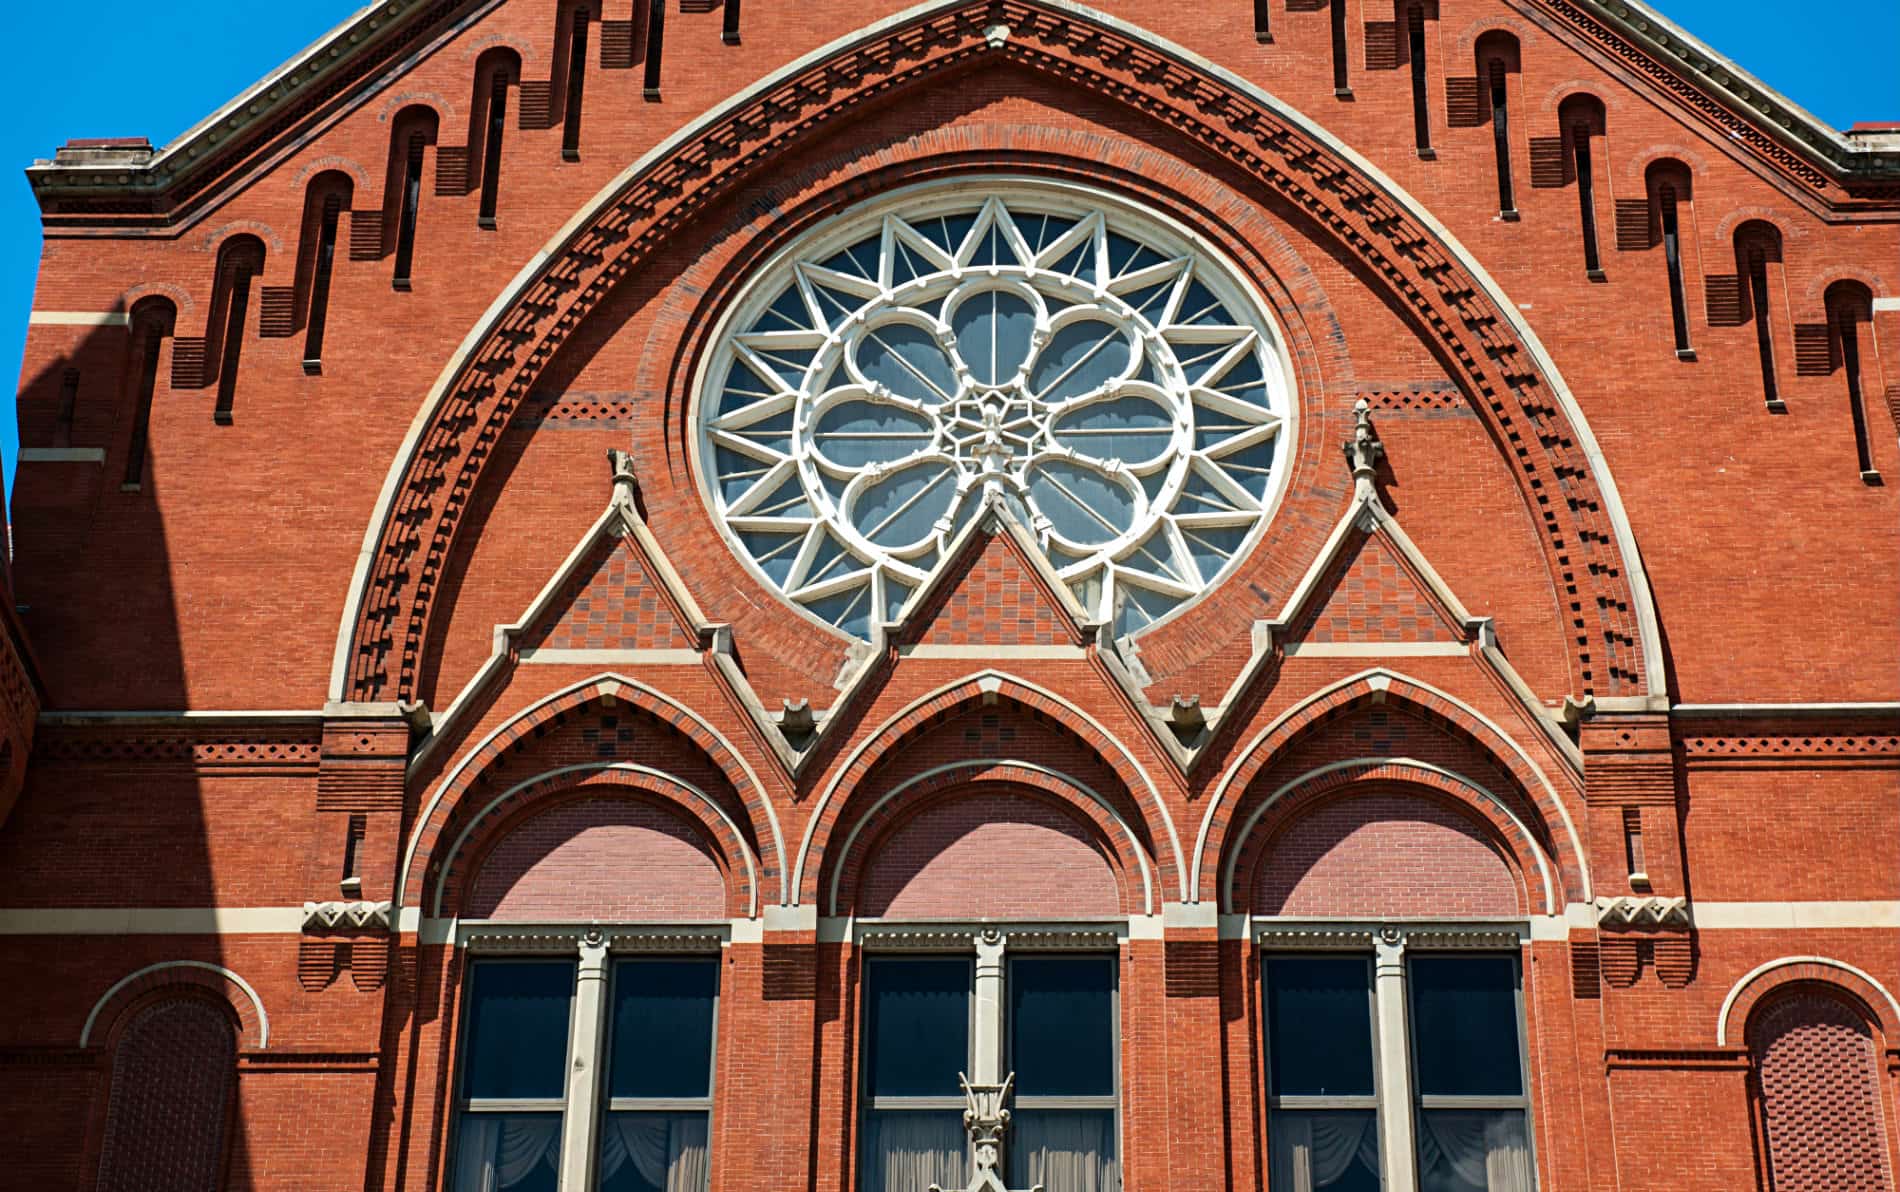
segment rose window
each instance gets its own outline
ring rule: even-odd
[[[808,613],[861,639],[898,611],[989,494],[1009,504],[1085,608],[1127,635],[1158,621],[1215,583],[1258,537],[1283,480],[1282,438],[1293,408],[1278,334],[1232,268],[1189,235],[1150,213],[1069,189],[967,180],[846,216],[768,264],[718,339],[696,413],[709,498],[731,537],[762,576]]]

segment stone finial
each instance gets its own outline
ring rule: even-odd
[[[1013,1083],[1013,1072],[999,1084],[972,1084],[964,1073],[958,1077],[967,1101],[963,1119],[972,1144],[973,1168],[971,1182],[963,1192],[1009,1192],[998,1171],[1002,1158],[1004,1137],[1012,1114],[1006,1106]],[[1028,1192],[1043,1192],[1043,1185],[1037,1183]],[[928,1192],[946,1192],[933,1183]]]
[[[1378,463],[1384,457],[1384,447],[1372,425],[1369,401],[1362,397],[1354,405],[1355,423],[1353,440],[1343,445],[1356,484],[1370,486],[1374,480]]]
[[[633,458],[629,452],[611,448],[607,453],[612,471],[613,495],[615,501],[632,502],[637,484],[637,475],[634,464]]]

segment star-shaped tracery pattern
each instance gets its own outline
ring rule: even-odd
[[[763,269],[717,342],[697,410],[701,463],[714,509],[753,566],[799,607],[860,639],[921,586],[988,492],[1012,504],[1086,610],[1128,635],[1160,620],[1217,581],[1260,533],[1283,477],[1282,436],[1293,407],[1278,333],[1229,266],[1161,219],[1115,201],[1064,189],[964,180],[863,211],[816,232]]]

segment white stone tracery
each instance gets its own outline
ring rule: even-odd
[[[744,558],[798,607],[860,639],[896,613],[939,563],[949,542],[990,492],[1012,503],[1085,608],[1125,634],[1139,631],[1191,600],[1224,574],[1264,527],[1284,479],[1282,434],[1293,416],[1292,388],[1278,332],[1229,264],[1159,216],[1092,192],[1018,180],[963,180],[905,192],[823,226],[762,269],[717,340],[698,398],[698,451],[710,503]]]

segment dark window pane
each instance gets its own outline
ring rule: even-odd
[[[959,1096],[958,1073],[969,1070],[969,1002],[972,977],[970,963],[964,959],[873,957],[867,964],[869,979],[865,1003],[870,1095],[875,1096]]]
[[[1266,963],[1270,1094],[1279,1095],[1370,1095],[1374,1094],[1369,961],[1357,956],[1332,957],[1270,957]]]
[[[1113,1020],[1113,994],[1116,960],[1106,956],[1062,956],[1058,957],[1018,957],[1011,962],[1009,973],[1011,1059],[1017,1095],[1112,1095],[1115,1090],[1115,1036]]]
[[[1421,1192],[1489,1192],[1493,1188],[1530,1189],[1534,1184],[1534,1170],[1531,1158],[1525,1115],[1522,1110],[1427,1110],[1419,1115],[1418,1155]]]
[[[718,985],[717,958],[691,959],[642,959],[617,962],[613,976],[614,1017],[608,1086],[610,1097],[705,1097],[710,1093],[715,1001]]]
[[[865,1120],[860,1188],[865,1192],[926,1192],[932,1183],[951,1190],[967,1187],[970,1176],[969,1146],[960,1111],[888,1111],[867,1113]]]
[[[575,964],[558,960],[552,962],[479,962],[471,967],[463,1095],[473,1098],[562,1098]]]
[[[1515,961],[1508,957],[1418,956],[1410,961],[1410,983],[1417,1091],[1423,1095],[1520,1095],[1523,1090],[1519,1043]]]
[[[622,1112],[602,1115],[599,1139],[597,1192],[705,1192],[709,1177],[709,1141],[707,1113]]]
[[[448,1185],[450,1192],[492,1192],[501,1188],[509,1192],[557,1192],[562,1116],[558,1114],[510,1114],[464,1113],[458,1122],[454,1169]]]

